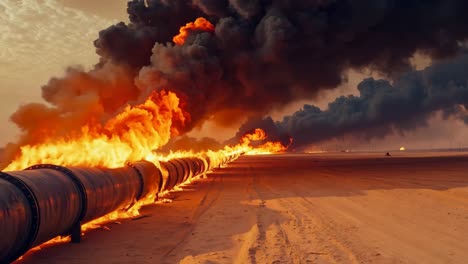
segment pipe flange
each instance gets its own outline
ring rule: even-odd
[[[162,172],[160,168],[157,168],[157,170],[159,178],[158,191],[157,190],[156,195],[160,192],[162,192],[163,184],[164,179],[163,178]]]
[[[29,250],[36,238],[38,234],[40,225],[40,210],[37,198],[33,192],[30,188],[25,182],[18,178],[8,174],[4,172],[0,172],[0,178],[5,180],[12,184],[20,190],[25,196],[29,203],[31,211],[31,230],[28,235],[25,242],[22,247],[20,247],[17,251],[7,262],[12,262],[20,257]]]
[[[144,180],[142,172],[133,164],[129,162],[127,162],[127,165],[132,168],[134,169],[137,174],[141,184],[138,192],[136,196],[136,199],[137,201],[141,199],[143,194],[144,188]],[[134,205],[132,203],[132,205],[130,207]]]
[[[25,170],[49,169],[55,170],[61,172],[70,178],[74,183],[78,189],[81,197],[81,202],[82,206],[81,211],[77,220],[74,224],[78,224],[85,216],[87,212],[87,206],[88,202],[87,195],[85,187],[79,178],[69,169],[65,167],[56,165],[48,164],[39,164],[26,168]]]

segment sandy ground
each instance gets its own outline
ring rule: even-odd
[[[468,263],[468,156],[446,157],[434,157],[426,153],[424,158],[417,158],[417,153],[385,157],[381,154],[342,154],[336,155],[286,155],[242,157],[228,167],[218,171],[179,192],[171,194],[173,202],[144,208],[141,218],[106,225],[111,230],[99,229],[87,233],[82,244],[64,244],[50,247],[26,256],[22,263],[383,263]]]

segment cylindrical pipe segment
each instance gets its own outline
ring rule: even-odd
[[[197,157],[196,158],[195,156],[194,161],[197,165],[198,170],[197,171],[195,175],[194,175],[195,177],[200,175],[204,173],[204,168],[205,166],[201,158]]]
[[[30,210],[35,211],[37,215],[33,217],[28,221],[30,224],[24,226],[24,232],[28,232],[28,237],[22,246],[14,248],[14,252],[3,254],[13,256],[13,260],[25,253],[30,248],[41,244],[57,236],[69,233],[73,225],[78,222],[82,211],[82,205],[80,191],[76,184],[67,176],[61,172],[49,169],[40,169],[42,170],[20,171],[2,173],[2,178],[12,183],[16,181],[25,185],[29,195],[26,191],[22,192],[29,197],[27,205],[23,203],[22,210],[26,211]],[[15,240],[20,239],[25,239],[22,237],[16,237],[9,243],[16,244]],[[19,223],[25,220],[19,219]],[[1,223],[2,226],[7,223]]]
[[[196,158],[183,158],[185,159],[181,159],[186,162],[186,163],[189,167],[190,172],[189,179],[194,177],[198,176],[200,171],[200,167],[199,163],[198,163]]]
[[[184,176],[181,182],[179,183],[183,183],[192,177],[194,173],[192,169],[193,169],[190,163],[190,162],[189,158],[179,158],[181,159],[176,159],[183,165],[184,169]]]
[[[199,157],[197,158],[200,164],[200,169],[201,167],[199,174],[203,174],[207,172],[208,168],[208,165],[205,159],[201,157]]]
[[[168,162],[170,162],[174,164],[178,172],[178,178],[177,176],[176,186],[180,184],[184,181],[184,179],[188,173],[188,167],[184,162],[179,159],[173,159]]]
[[[163,180],[161,170],[156,167],[153,163],[146,161],[138,161],[140,162],[135,162],[128,165],[136,170],[136,172],[140,175],[142,182],[142,188],[141,193],[139,199],[145,198],[151,195],[157,196],[157,193],[161,191]]]
[[[203,159],[206,165],[206,171],[208,171],[212,170],[213,167],[212,162],[209,156],[204,156]]]
[[[191,161],[193,165],[191,166],[194,166],[194,170],[192,178],[193,177],[198,177],[196,176],[200,175],[201,171],[202,171],[202,167],[201,163],[200,163],[198,158],[194,157],[189,159],[191,160]]]
[[[19,257],[28,249],[27,244],[32,243],[30,236],[32,232],[32,221],[33,215],[31,206],[27,196],[31,195],[29,190],[25,190],[26,194],[13,183],[6,180],[0,179],[0,233],[2,237],[0,240],[0,263],[8,263],[13,261]],[[32,203],[35,203],[34,197],[32,201]],[[36,212],[36,217],[38,216]]]
[[[163,171],[163,177],[164,181],[163,188],[161,188],[165,191],[168,191],[174,188],[177,184],[178,179],[179,175],[179,171],[174,163],[170,161],[166,161],[168,162],[160,162],[160,165]]]
[[[53,165],[36,165],[24,171],[0,172],[0,233],[3,237],[0,241],[0,263],[14,261],[29,249],[53,238],[60,235],[66,235],[73,231],[75,226],[101,217],[116,210],[130,207],[136,200],[147,197],[152,194],[165,190],[170,190],[190,178],[211,169],[213,163],[209,157],[197,158],[174,159],[167,162],[160,162],[161,169],[157,168],[154,164],[144,161],[134,163],[122,168],[113,169],[76,167],[67,168]]]
[[[129,208],[137,199],[142,188],[141,183],[141,179],[136,171],[131,167],[127,166],[127,167],[112,169],[75,167],[69,168],[80,180],[85,187],[87,198],[87,210],[82,221],[84,223],[98,218],[119,209]]]
[[[170,161],[177,165],[176,166],[179,171],[179,176],[182,176],[178,178],[177,185],[178,185],[184,182],[189,176],[189,171],[190,169],[186,163],[182,159],[178,158],[179,159],[173,159]]]
[[[205,173],[210,170],[209,157],[205,156],[203,157],[202,157],[199,159],[203,162],[204,166],[203,173]]]

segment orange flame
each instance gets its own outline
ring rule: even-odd
[[[292,142],[292,139],[290,139],[289,145],[285,146],[280,142],[276,142],[268,141],[258,146],[252,146],[252,141],[265,141],[268,137],[265,131],[257,127],[252,133],[245,134],[241,139],[241,143],[233,147],[227,147],[225,148],[234,151],[239,151],[247,155],[271,154],[285,152],[289,146]]]
[[[152,162],[159,167],[159,161],[183,157],[198,157],[204,160],[206,165],[209,157],[209,170],[219,167],[242,154],[254,155],[259,154],[271,154],[285,151],[287,147],[278,142],[268,141],[257,147],[251,145],[252,141],[265,141],[269,136],[261,129],[256,129],[253,133],[247,134],[242,138],[241,143],[235,146],[227,146],[221,151],[208,151],[204,153],[182,152],[175,152],[165,156],[158,155],[154,151],[168,142],[171,137],[178,134],[190,117],[181,107],[181,102],[175,93],[160,91],[152,94],[144,103],[134,106],[128,106],[119,114],[102,125],[87,125],[82,128],[82,135],[72,135],[56,140],[51,139],[36,145],[28,145],[21,147],[21,154],[11,163],[7,166],[6,170],[20,170],[36,164],[47,163],[65,166],[99,166],[112,168],[124,166],[126,162],[130,162],[144,159]],[[83,231],[96,228],[110,221],[134,217],[139,215],[139,210],[142,206],[153,203],[155,196],[149,196],[139,201],[128,210],[118,210],[92,221],[83,226]],[[51,240],[44,245],[62,243],[70,238],[60,237]]]
[[[213,24],[206,19],[202,17],[195,19],[195,22],[190,22],[180,28],[179,33],[179,34],[173,37],[173,42],[178,45],[183,45],[185,42],[191,31],[201,31],[214,32],[215,28]]]
[[[82,134],[78,136],[71,136],[52,141],[50,140],[37,145],[28,145],[21,147],[21,154],[4,170],[20,170],[36,164],[47,163],[66,166],[100,166],[112,168],[124,166],[126,162],[140,160],[152,155],[152,150],[156,149],[167,143],[172,135],[176,135],[180,132],[177,128],[183,126],[189,116],[180,107],[180,102],[176,94],[171,92],[155,92],[142,104],[133,107],[127,106],[124,111],[108,121],[104,126],[99,125],[91,126],[87,125],[82,128]]]

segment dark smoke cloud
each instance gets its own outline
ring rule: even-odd
[[[172,139],[162,148],[157,152],[167,153],[171,151],[177,150],[188,151],[199,152],[211,150],[215,151],[223,148],[226,145],[223,145],[215,139],[207,137],[204,137],[200,139],[195,138],[185,135],[180,137]]]
[[[135,78],[142,67],[150,64],[151,51],[156,42],[165,43],[171,41],[173,35],[177,33],[180,26],[195,18],[202,13],[187,1],[176,0],[166,1],[153,1],[135,0],[128,3],[129,24],[119,23],[101,31],[98,38],[94,43],[100,60],[94,69],[87,71],[79,67],[71,67],[67,69],[63,77],[51,79],[47,84],[42,87],[42,97],[48,104],[39,104],[35,103],[23,105],[11,116],[11,120],[21,129],[22,134],[17,142],[8,146],[9,157],[15,154],[19,146],[39,143],[45,140],[61,137],[80,132],[82,126],[103,123],[113,116],[127,104],[138,103],[146,99],[147,93],[139,89],[135,84]]]
[[[288,133],[285,133],[279,130],[277,126],[271,117],[262,118],[256,117],[250,118],[244,123],[240,127],[234,137],[224,142],[225,145],[234,145],[239,143],[244,135],[248,134],[253,133],[256,128],[261,128],[266,132],[267,136],[267,141],[281,142],[284,146],[288,146],[290,143],[290,137]]]
[[[133,0],[128,3],[129,24],[119,23],[100,32],[95,44],[100,60],[93,71],[71,70],[63,78],[53,79],[43,87],[43,97],[50,105],[25,105],[11,118],[25,132],[21,144],[38,142],[45,135],[50,137],[76,130],[81,124],[105,121],[127,103],[142,101],[152,90],[169,89],[178,92],[191,116],[191,123],[186,126],[187,131],[207,119],[214,119],[229,125],[234,121],[252,115],[260,115],[298,99],[314,98],[322,89],[333,89],[343,81],[343,73],[346,69],[368,67],[393,77],[410,68],[409,59],[417,50],[437,59],[454,55],[459,51],[459,43],[468,37],[468,2],[463,0],[317,0],[313,1],[291,0]],[[182,47],[170,43],[179,28],[200,16],[208,19],[217,27],[214,33],[193,31]],[[32,112],[37,118],[48,117],[48,121],[40,125],[24,116]]]
[[[130,23],[128,24],[121,22],[106,29],[99,32],[99,37],[94,43],[96,47],[97,54],[101,56],[101,63],[111,62],[126,65],[138,70],[142,67],[150,63],[151,51],[156,42],[161,43],[171,42],[173,37],[178,31],[181,25],[194,20],[199,16],[203,15],[201,11],[195,8],[189,1],[181,0],[134,0],[128,2],[128,6],[127,10]]]
[[[459,49],[461,41],[468,37],[468,28],[464,26],[468,21],[464,11],[468,11],[468,3],[464,1],[401,1],[396,0],[366,1],[251,1],[235,0],[215,2],[198,0],[192,3],[210,14],[212,22],[216,24],[215,34],[204,32],[194,32],[182,47],[161,43],[154,46],[150,66],[144,67],[138,78],[139,89],[173,89],[186,98],[187,105],[194,124],[213,117],[219,120],[242,118],[246,115],[264,114],[271,110],[298,99],[313,98],[322,90],[335,88],[343,82],[343,72],[350,68],[369,67],[390,77],[394,77],[411,68],[409,60],[417,50],[435,58],[440,58],[455,55]],[[245,114],[239,115],[239,108]]]
[[[344,135],[353,135],[368,139],[381,137],[391,134],[395,131],[404,132],[426,125],[429,118],[437,111],[442,111],[444,118],[455,117],[467,122],[468,113],[468,72],[468,54],[463,54],[457,58],[437,63],[421,71],[415,71],[404,74],[393,83],[385,80],[366,79],[358,85],[359,96],[341,96],[329,104],[328,109],[323,111],[312,105],[306,105],[300,110],[278,122],[274,123],[270,118],[263,119],[259,122],[254,120],[246,124],[240,129],[247,130],[257,126],[265,129],[273,134],[285,133],[294,137],[293,148],[330,139]]]

